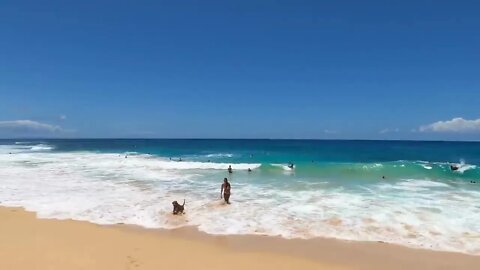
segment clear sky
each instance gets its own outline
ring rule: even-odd
[[[264,0],[246,1],[4,1],[0,2],[0,137],[87,137],[208,138],[309,138],[352,139],[437,139],[480,140],[480,1],[280,1]]]

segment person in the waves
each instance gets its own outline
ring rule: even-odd
[[[227,204],[230,204],[229,200],[231,191],[231,187],[230,183],[229,183],[227,178],[224,178],[224,182],[221,187],[221,197],[222,199],[222,194],[224,199]]]

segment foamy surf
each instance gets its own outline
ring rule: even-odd
[[[149,228],[175,228],[183,226],[196,226],[202,231],[212,234],[253,234],[300,238],[328,237],[351,240],[388,242],[413,247],[466,253],[480,256],[480,209],[478,205],[480,191],[467,183],[449,180],[422,178],[403,178],[392,180],[380,180],[352,185],[337,183],[332,178],[311,179],[302,177],[302,167],[297,168],[296,174],[282,174],[288,167],[284,164],[275,165],[282,170],[268,170],[250,174],[245,171],[249,168],[259,170],[261,163],[223,163],[192,161],[173,161],[153,155],[129,152],[127,158],[121,153],[43,151],[34,151],[31,146],[12,145],[0,147],[0,204],[6,206],[20,206],[38,213],[39,217],[50,218],[84,220],[100,224],[114,224],[121,223],[137,225]],[[338,172],[345,171],[381,173],[398,164],[398,172],[417,168],[426,172],[435,171],[445,164],[432,164],[434,170],[425,170],[413,162],[378,164],[328,164],[328,168],[338,168]],[[229,177],[232,184],[232,205],[225,207],[219,197],[219,190],[223,177]],[[171,201],[186,199],[187,215],[180,219],[171,216]],[[235,172],[230,175],[226,170],[231,164]]]
[[[456,171],[456,172],[464,174],[463,173],[469,170],[476,169],[476,166],[474,165],[464,164],[460,164],[459,168]]]
[[[290,165],[286,164],[271,164],[271,166],[277,167],[283,169],[285,171],[292,171],[295,169],[288,166]]]

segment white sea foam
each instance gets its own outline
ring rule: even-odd
[[[434,168],[430,165],[426,164],[421,164],[422,167],[428,170],[430,170]]]
[[[477,167],[474,165],[464,164],[460,164],[460,166],[456,172],[464,174],[463,173],[468,170],[474,169]]]
[[[211,154],[207,154],[206,157],[215,158],[229,158],[233,157],[233,154],[229,153],[213,153]]]
[[[222,163],[200,162],[194,162],[188,161],[176,162],[156,160],[156,165],[164,169],[177,170],[191,170],[195,169],[214,170],[227,170],[230,165],[233,170],[242,170],[255,169],[261,166],[261,164],[249,163],[239,163],[235,164],[231,163]]]
[[[377,163],[373,164],[370,164],[362,165],[362,168],[366,170],[375,169],[381,169],[383,166],[383,164]]]
[[[42,151],[49,151],[54,149],[54,147],[50,145],[44,144],[32,144],[28,142],[23,143],[21,142],[16,142],[15,145],[0,145],[0,154],[5,153],[17,153],[21,152]]]
[[[286,164],[269,164],[272,166],[281,168],[286,171],[292,171],[295,169],[288,166],[290,165]]]
[[[54,147],[49,145],[43,144],[37,144],[39,145],[35,145],[30,148],[30,150],[35,151],[49,151],[54,149]]]
[[[50,218],[85,220],[100,224],[126,223],[152,228],[173,228],[188,225],[198,226],[200,230],[213,234],[251,234],[278,235],[288,238],[330,237],[353,240],[382,241],[415,247],[462,252],[480,255],[480,191],[472,189],[470,185],[464,188],[444,182],[426,179],[407,179],[396,181],[380,181],[360,189],[353,189],[340,185],[322,184],[312,188],[293,176],[279,175],[289,179],[289,185],[295,185],[295,181],[299,181],[294,190],[274,181],[268,182],[242,171],[230,175],[232,186],[232,205],[224,206],[219,197],[219,186],[223,177],[228,175],[225,170],[230,163],[175,162],[148,155],[132,155],[125,159],[124,155],[86,152],[36,152],[26,148],[18,150],[15,146],[0,146],[0,204],[6,206],[21,206],[38,213],[39,217]],[[182,218],[171,215],[171,201],[186,199],[186,215]],[[231,164],[234,170],[257,167],[261,164]]]

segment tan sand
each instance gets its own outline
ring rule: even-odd
[[[327,239],[301,240],[288,240],[272,237],[250,236],[211,236],[200,233],[191,227],[178,230],[149,230],[126,226],[101,226],[85,222],[37,219],[34,214],[18,208],[0,208],[0,269],[24,270],[60,269],[64,270],[77,269],[171,269],[179,270],[186,269],[260,269],[264,270],[293,269],[410,269],[473,269],[478,270],[480,265],[480,257],[453,253],[437,252],[405,248],[392,245],[377,243],[349,242]]]

